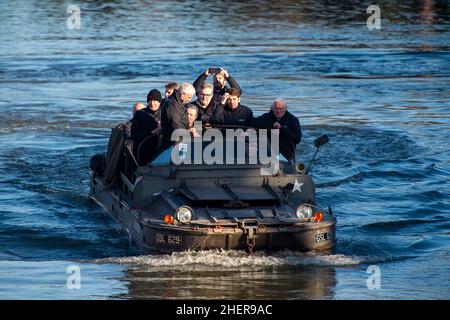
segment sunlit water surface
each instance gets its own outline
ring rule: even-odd
[[[192,1],[185,3],[174,1],[79,1],[81,10],[81,30],[68,30],[66,25],[68,1],[13,1],[0,4],[0,184],[0,299],[117,299],[140,298],[163,299],[449,299],[450,195],[450,94],[449,9],[445,1],[419,1],[413,6],[403,2],[381,1],[382,19],[381,30],[369,30],[366,25],[368,2],[289,1],[273,2]],[[270,254],[261,252],[249,257],[245,252],[210,251],[154,256],[137,256],[129,241],[88,197],[89,185],[88,172],[90,156],[105,151],[111,126],[130,118],[132,103],[144,100],[149,89],[156,87],[162,90],[167,81],[191,82],[210,65],[225,66],[243,88],[242,104],[250,106],[257,115],[266,111],[274,98],[283,97],[302,123],[304,138],[298,149],[298,158],[307,162],[314,151],[311,145],[315,137],[328,133],[331,142],[321,150],[313,172],[320,204],[332,206],[337,218],[337,252],[331,256],[284,251]],[[380,289],[370,289],[368,266],[380,267]],[[81,274],[80,289],[69,289],[72,266],[78,266]]]

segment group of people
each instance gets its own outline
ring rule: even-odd
[[[295,159],[295,145],[300,143],[302,135],[299,119],[287,111],[286,102],[282,99],[276,99],[272,104],[270,111],[258,117],[254,117],[251,109],[241,104],[241,96],[242,90],[236,81],[225,69],[212,67],[200,74],[193,84],[185,83],[179,85],[174,82],[167,83],[165,87],[165,95],[164,99],[159,90],[155,89],[150,90],[147,96],[147,106],[140,102],[133,105],[133,115],[130,132],[134,148],[133,152],[138,159],[139,165],[146,164],[156,154],[172,145],[171,136],[173,131],[177,129],[184,129],[189,131],[193,136],[197,136],[197,130],[194,125],[194,121],[199,121],[203,124],[221,127],[251,127],[263,129],[280,129],[280,153],[289,160]],[[213,84],[206,82],[209,75],[213,75]],[[195,94],[198,100],[192,101]]]

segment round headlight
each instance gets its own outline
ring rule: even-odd
[[[312,208],[308,206],[302,205],[301,205],[297,208],[296,213],[297,218],[302,219],[309,219],[312,215]]]
[[[191,208],[184,206],[180,207],[179,207],[176,212],[176,219],[181,223],[186,224],[190,222],[193,216],[193,212]]]

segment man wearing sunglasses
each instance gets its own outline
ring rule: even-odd
[[[204,83],[201,88],[200,92],[197,93],[198,98],[195,102],[188,105],[189,106],[193,105],[197,107],[198,111],[197,120],[201,120],[203,124],[209,123],[211,117],[217,107],[217,102],[213,98],[214,93],[213,92],[214,89],[212,85],[208,83]]]

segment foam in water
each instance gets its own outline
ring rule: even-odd
[[[244,251],[207,250],[209,251],[191,251],[181,252],[163,255],[152,255],[99,259],[94,261],[98,263],[112,263],[142,265],[154,267],[168,267],[184,265],[201,265],[214,266],[237,267],[268,267],[291,266],[349,266],[372,262],[381,258],[368,257],[348,256],[341,254],[327,255],[323,255],[312,253],[302,253],[285,250],[270,254],[263,252],[257,252],[250,256]]]

